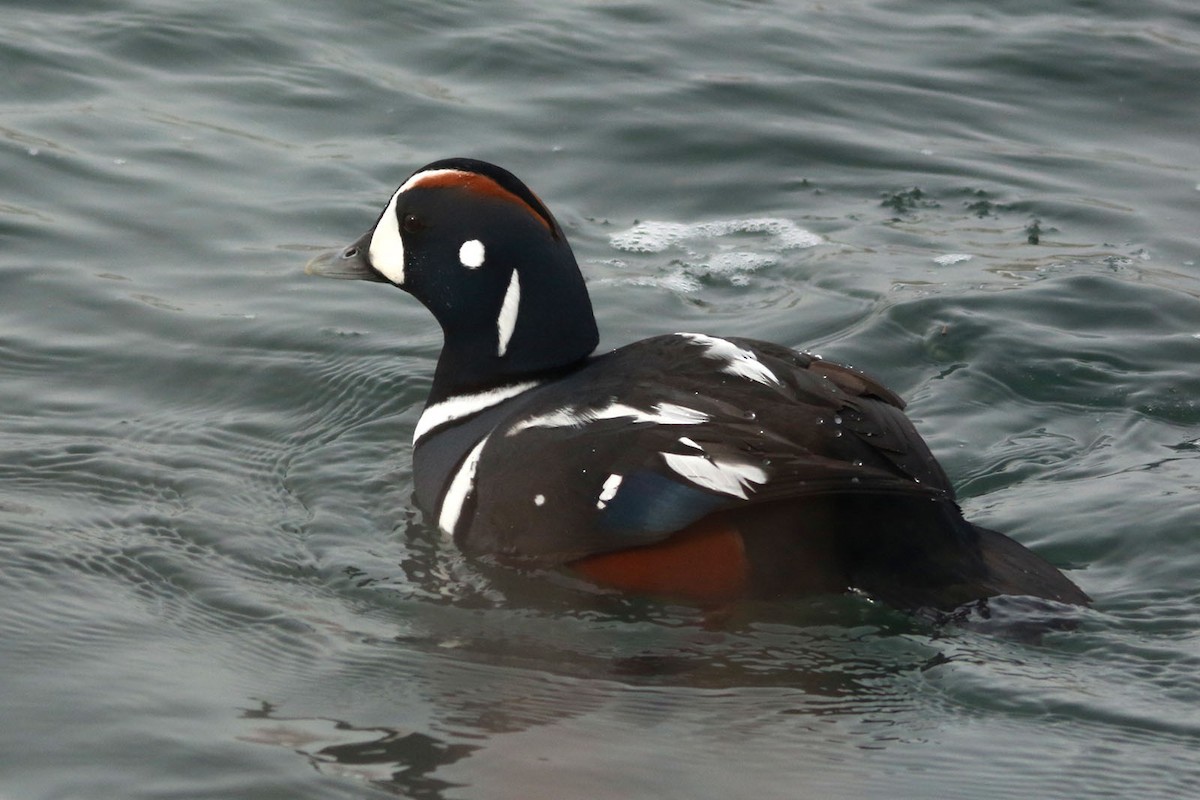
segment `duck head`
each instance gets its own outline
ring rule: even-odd
[[[443,330],[444,342],[429,402],[567,370],[580,363],[597,347],[598,333],[587,289],[572,251],[560,226],[540,199],[510,172],[486,162],[461,157],[432,162],[414,172],[391,196],[375,224],[357,240],[340,251],[319,256],[308,265],[309,273],[387,283],[409,292],[431,311]]]

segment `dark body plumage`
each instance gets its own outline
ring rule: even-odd
[[[413,439],[416,501],[467,553],[568,566],[596,582],[632,591],[672,595],[703,602],[857,590],[901,608],[949,608],[1001,593],[1029,595],[1083,604],[1088,597],[1059,571],[1011,539],[965,521],[948,479],[906,416],[899,397],[862,372],[767,342],[684,333],[656,336],[593,358],[597,335],[584,283],[561,230],[543,204],[511,174],[484,162],[456,158],[425,166],[399,188],[373,229],[343,253],[314,262],[314,272],[395,283],[432,309],[447,336],[429,401]]]

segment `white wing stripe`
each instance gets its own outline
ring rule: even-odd
[[[506,435],[511,436],[532,428],[578,427],[599,420],[628,418],[635,423],[650,423],[666,425],[691,425],[703,423],[710,417],[702,411],[671,403],[657,403],[647,411],[617,401],[604,407],[593,409],[567,406],[517,422],[508,431]]]

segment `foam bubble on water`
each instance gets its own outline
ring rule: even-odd
[[[749,218],[693,223],[679,223],[656,221],[639,222],[629,230],[610,236],[610,243],[618,249],[630,252],[662,252],[687,241],[720,238],[735,234],[765,234],[770,244],[777,249],[808,248],[824,242],[822,237],[798,226],[792,221],[780,218]]]
[[[704,265],[711,274],[727,276],[733,284],[744,285],[747,280],[745,273],[760,270],[775,263],[775,259],[761,253],[714,253],[708,260],[708,264]]]
[[[702,286],[701,282],[695,277],[682,270],[676,270],[659,277],[642,277],[634,278],[624,281],[613,281],[627,285],[659,288],[674,292],[687,294],[698,291]]]
[[[666,275],[634,279],[635,285],[652,285],[683,293],[700,290],[703,278],[717,278],[738,286],[749,285],[751,273],[778,263],[778,253],[788,250],[813,247],[825,241],[820,236],[804,229],[789,220],[778,218],[749,218],[690,223],[647,221],[638,223],[628,230],[611,235],[610,242],[614,248],[630,253],[653,254],[674,250],[682,251],[682,257],[672,261],[670,270]]]
[[[942,266],[948,266],[971,260],[973,256],[969,254],[954,253],[934,257],[934,262]]]
[[[610,243],[618,249],[630,252],[662,252],[682,240],[687,234],[689,226],[678,223],[654,222],[637,223],[631,230],[610,235]]]

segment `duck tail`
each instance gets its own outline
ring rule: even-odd
[[[1085,605],[1091,603],[1091,598],[1078,586],[1055,567],[1016,541],[1003,534],[968,522],[977,536],[985,573],[980,583],[988,596],[1005,595],[1025,595],[1039,597],[1063,603]]]
[[[854,498],[850,504],[855,525],[842,530],[856,532],[842,538],[841,554],[852,586],[886,603],[901,608],[950,610],[971,602],[1002,595],[1031,596],[1062,603],[1083,605],[1091,602],[1089,596],[1051,564],[1008,536],[966,521],[955,503],[948,501],[935,502],[908,498]]]

